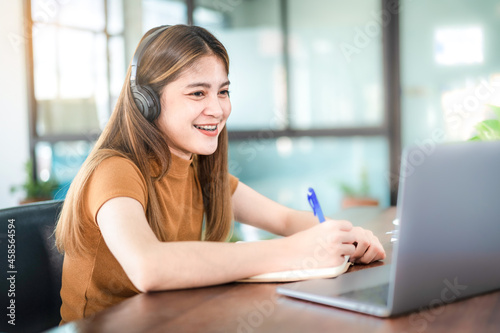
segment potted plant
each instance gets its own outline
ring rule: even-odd
[[[53,199],[54,192],[59,186],[58,182],[52,179],[45,181],[36,180],[33,176],[33,165],[30,159],[25,165],[26,176],[26,180],[24,184],[10,187],[11,194],[19,191],[23,191],[25,195],[23,200],[19,203],[23,204],[32,202],[49,200]]]
[[[495,115],[497,119],[488,119],[478,123],[475,127],[477,134],[469,140],[472,141],[485,141],[500,140],[500,106],[488,105],[491,108]]]
[[[368,178],[368,173],[366,169],[367,168],[363,168],[360,177],[361,181],[360,186],[356,188],[346,183],[341,183],[340,186],[343,196],[341,204],[341,209],[346,209],[351,207],[362,206],[378,206],[380,201],[370,196],[370,188]]]

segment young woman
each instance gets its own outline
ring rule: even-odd
[[[301,268],[301,263],[313,261],[317,267],[338,266],[348,254],[353,262],[367,263],[384,258],[385,253],[378,239],[370,232],[344,221],[328,220],[320,225],[312,213],[297,211],[284,207],[260,195],[228,173],[226,121],[231,111],[229,95],[229,59],[224,46],[211,34],[201,27],[177,25],[152,29],[139,44],[116,107],[104,131],[70,187],[56,230],[56,240],[59,250],[65,253],[61,294],[63,303],[61,309],[62,323],[82,318],[141,292],[199,287],[224,283],[266,272]],[[286,237],[266,241],[235,244],[224,242],[228,237],[233,217],[239,221]]]

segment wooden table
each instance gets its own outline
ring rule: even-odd
[[[86,319],[68,324],[77,332],[236,332],[241,333],[264,332],[427,332],[500,332],[500,291],[487,294],[428,310],[388,319],[383,319],[278,295],[275,290],[277,285],[268,283],[256,284],[233,283],[224,285],[196,289],[140,294],[115,306]],[[395,209],[365,208],[357,208],[344,211],[334,218],[349,219],[355,224],[371,229],[380,239],[386,249],[388,257],[385,261],[367,265],[354,265],[349,271],[364,269],[389,263],[392,251],[390,236],[384,234],[393,228],[392,221],[395,215]],[[54,331],[58,331],[68,327],[63,326]]]

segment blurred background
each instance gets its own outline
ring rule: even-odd
[[[475,124],[495,116],[491,105],[500,105],[500,40],[494,31],[500,31],[500,0],[353,0],[22,0],[14,1],[0,0],[0,208],[15,205],[27,197],[26,188],[41,183],[51,184],[49,191],[56,198],[61,199],[107,121],[122,87],[126,71],[140,38],[151,27],[168,24],[195,24],[209,29],[227,47],[231,61],[230,69],[232,112],[227,125],[230,135],[230,171],[242,181],[273,200],[297,209],[310,210],[306,197],[308,187],[314,187],[326,216],[352,205],[353,197],[384,207],[396,204],[400,154],[408,145],[418,145],[425,155],[438,143],[467,140],[476,134]],[[266,237],[250,228],[242,230],[245,239]]]

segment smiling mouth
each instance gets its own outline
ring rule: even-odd
[[[195,128],[202,130],[213,132],[217,130],[218,125],[208,125],[204,126],[194,125]]]

